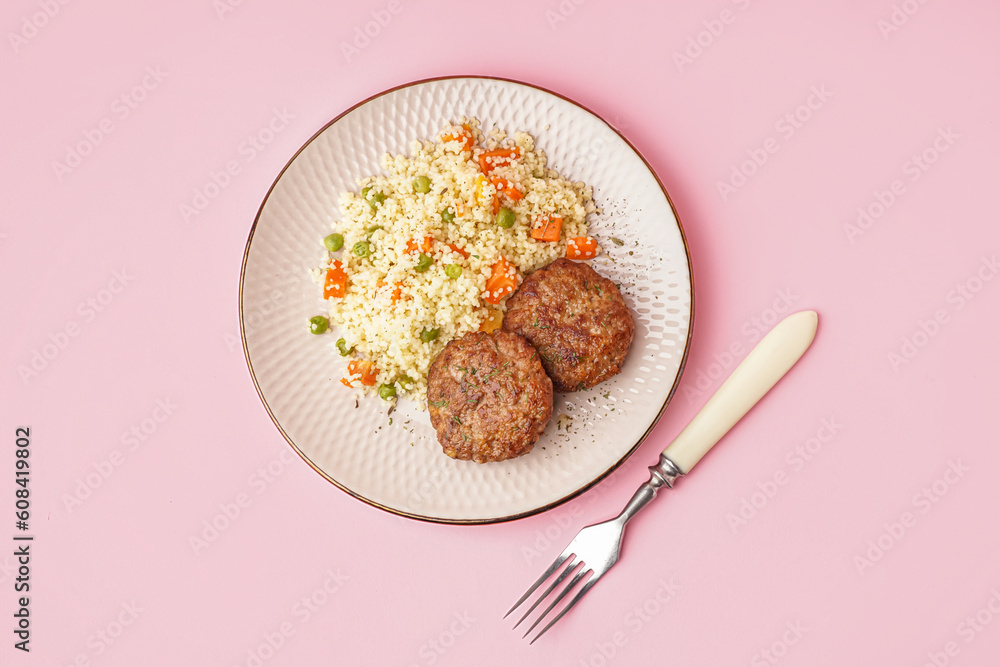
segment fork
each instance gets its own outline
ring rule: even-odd
[[[716,392],[660,456],[657,464],[650,467],[650,479],[637,490],[622,512],[613,519],[583,528],[569,545],[506,614],[505,618],[521,605],[566,562],[565,568],[527,610],[514,627],[518,626],[572,574],[571,578],[524,634],[526,638],[572,590],[582,583],[570,599],[530,642],[531,645],[565,615],[618,560],[626,524],[665,487],[672,488],[678,478],[690,472],[694,466],[790,369],[811,345],[819,321],[816,311],[801,311],[784,318],[751,351]]]

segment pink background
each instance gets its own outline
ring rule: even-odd
[[[685,2],[517,1],[473,9],[469,3],[404,0],[346,3],[185,0],[177,2],[11,0],[0,9],[3,143],[0,260],[2,326],[0,542],[14,535],[14,428],[32,427],[31,654],[13,649],[14,547],[0,547],[0,663],[52,665],[635,665],[644,660],[681,665],[988,665],[1000,657],[997,412],[998,234],[992,196],[997,186],[1000,8],[994,2]],[[240,265],[251,221],[273,178],[301,144],[340,111],[388,87],[444,74],[489,74],[531,82],[577,100],[614,124],[649,160],[671,194],[689,239],[696,281],[695,335],[680,390],[653,434],[617,475],[568,504],[536,517],[489,527],[450,527],[404,520],[354,501],[292,456],[254,392],[240,345],[237,300]],[[821,330],[803,362],[681,484],[632,523],[622,562],[547,636],[529,648],[500,616],[581,526],[616,514],[653,462],[780,310],[818,309]],[[293,116],[267,146],[250,150],[245,142],[268,125],[276,109]],[[180,209],[206,188],[215,196],[200,214],[185,221]],[[240,169],[216,194],[211,177],[233,159]],[[367,27],[375,36],[346,56],[342,47]],[[872,210],[872,222],[851,231],[860,207]],[[71,146],[88,153],[63,170]]]

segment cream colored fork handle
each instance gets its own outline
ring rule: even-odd
[[[787,317],[778,324],[760,341],[685,428],[663,452],[686,475],[701,459],[777,382],[796,362],[809,347],[815,335],[818,319],[816,311],[801,311]]]

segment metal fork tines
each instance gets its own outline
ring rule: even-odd
[[[572,577],[527,630],[523,637],[528,636],[573,590],[577,589],[570,599],[529,643],[533,643],[569,611],[619,559],[621,544],[627,522],[643,507],[654,498],[661,487],[672,488],[676,478],[682,474],[675,464],[665,456],[661,456],[657,465],[650,467],[651,475],[649,480],[638,489],[623,511],[616,518],[597,524],[585,527],[540,577],[503,617],[505,618],[532,596],[535,591],[561,568],[560,573],[515,624],[515,629],[572,574]]]

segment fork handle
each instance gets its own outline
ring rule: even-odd
[[[813,341],[819,317],[815,311],[800,311],[785,318],[770,331],[751,351],[716,392],[663,453],[684,474],[688,473],[701,459],[785,374],[805,352]]]

